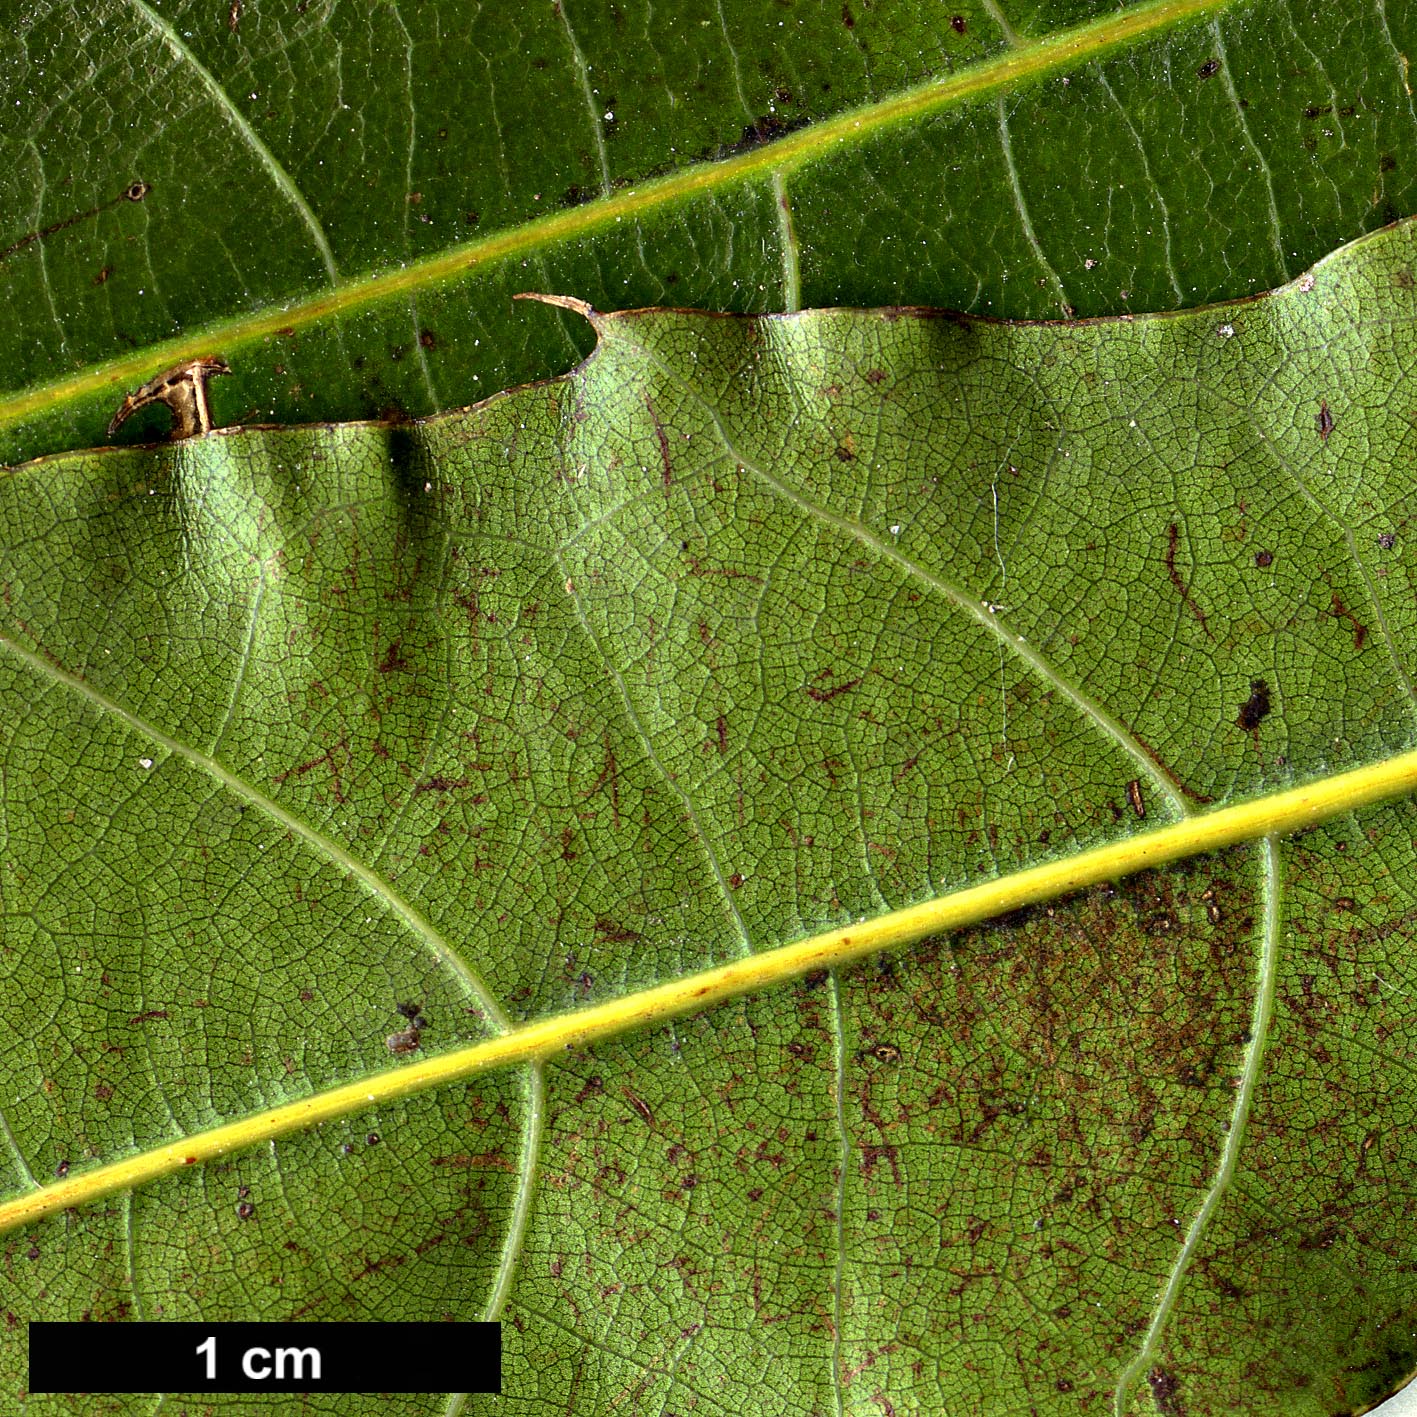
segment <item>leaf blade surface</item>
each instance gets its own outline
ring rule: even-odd
[[[425,1009],[431,1053],[644,986],[1093,844],[1150,824],[1391,755],[1412,742],[1405,404],[1396,396],[1412,321],[1410,226],[1348,248],[1265,300],[1168,317],[1029,327],[923,312],[821,312],[751,321],[667,311],[601,316],[598,352],[573,375],[422,424],[235,431],[177,445],[46,458],[4,478],[6,741],[7,1070],[28,1082],[5,1109],[13,1188],[387,1070],[402,1002]],[[510,1079],[447,1083],[354,1119],[169,1174],[133,1193],[10,1235],[10,1272],[96,1317],[475,1315],[505,1300],[515,1402],[636,1400],[868,1410],[941,1392],[963,1404],[1110,1402],[1124,1373],[1135,1403],[1183,1392],[1190,1410],[1296,1411],[1336,1386],[1353,1406],[1381,1395],[1406,1369],[1409,1095],[1373,1081],[1373,1056],[1403,1068],[1412,808],[1405,802],[1337,820],[1282,848],[1238,848],[863,968],[806,981]],[[1171,1276],[1168,1320],[1146,1339]]]

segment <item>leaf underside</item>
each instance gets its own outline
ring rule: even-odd
[[[822,311],[759,320],[656,310],[597,317],[598,348],[574,374],[423,423],[231,431],[174,445],[54,456],[0,478],[3,819],[3,1182],[11,1194],[326,1087],[397,1068],[389,1043],[418,1005],[435,1051],[1300,779],[1380,759],[1414,740],[1411,508],[1414,228],[1401,225],[1344,250],[1271,298],[1181,315],[1019,326],[930,311]],[[1417,1367],[1412,810],[1405,802],[1128,881],[527,1070],[436,1090],[159,1181],[2,1238],[12,1310],[52,1318],[504,1318],[506,1392],[468,1411],[931,1411],[1325,1412],[1362,1410]],[[35,1410],[148,1412],[152,1403],[33,1398]],[[23,1391],[21,1344],[5,1344],[8,1390]],[[390,1411],[441,1412],[446,1400],[406,1398]]]

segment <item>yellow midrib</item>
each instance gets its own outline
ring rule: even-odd
[[[385,1071],[63,1179],[0,1204],[0,1232],[145,1184],[188,1166],[494,1069],[542,1059],[770,987],[817,970],[845,965],[872,953],[963,928],[1106,881],[1253,840],[1296,832],[1341,814],[1417,791],[1417,750],[1411,750],[1355,770],[1186,819],[1158,829],[976,885],[912,906],[633,993],[600,1005],[539,1020],[482,1043]]]
[[[293,303],[232,318],[0,398],[0,427],[9,426],[60,404],[135,384],[161,369],[201,354],[231,351],[271,335],[450,281],[486,265],[593,234],[678,201],[762,176],[788,176],[805,165],[898,124],[1071,67],[1179,23],[1222,10],[1231,0],[1153,0],[1041,39],[1029,41],[955,73],[821,121],[760,148],[633,185],[609,196],[468,242],[392,270],[355,278]]]

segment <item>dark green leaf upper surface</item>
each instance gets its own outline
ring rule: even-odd
[[[1381,758],[1414,740],[1411,484],[1415,229],[1403,224],[1339,253],[1273,297],[1190,313],[1039,326],[899,310],[746,318],[658,311],[599,316],[596,353],[572,375],[423,423],[226,431],[172,446],[56,456],[0,478],[4,971],[0,1052],[7,1187],[14,1193],[330,1086],[399,1067],[391,1039],[421,1007],[430,1052],[1286,783]],[[509,1355],[502,1411],[877,1411],[1307,1413],[1362,1410],[1417,1366],[1411,1065],[1414,811],[1404,803],[1099,891],[507,1077],[448,1087],[202,1167],[4,1238],[16,1311],[54,1317],[504,1317]]]
[[[1043,51],[1068,26],[1121,23],[1129,12],[1063,0],[1002,15],[995,4],[815,3],[666,6],[566,3],[495,7],[104,0],[89,6],[30,0],[0,38],[0,205],[1,419],[7,460],[98,442],[119,395],[100,366],[160,346],[176,337],[242,353],[237,375],[216,390],[220,422],[303,421],[456,408],[516,381],[554,374],[589,347],[585,329],[556,312],[513,309],[509,296],[524,289],[569,291],[607,309],[659,303],[750,312],[801,306],[919,304],[1033,318],[1192,306],[1277,285],[1338,244],[1413,209],[1417,132],[1407,70],[1415,20],[1408,4],[1305,8],[1259,0],[1189,13],[1179,0],[1134,9],[1147,20],[1121,47],[1088,30],[1064,58]],[[648,180],[667,174],[686,181],[639,206],[625,205]],[[898,100],[939,90],[940,101],[885,122]],[[1016,60],[1019,69],[975,92],[966,83]],[[574,228],[544,229],[548,213],[584,217]],[[453,264],[424,279],[416,263],[440,255]],[[856,111],[861,121],[840,133],[823,125]],[[757,152],[764,161],[736,168],[722,159]],[[799,144],[779,162],[773,145],[789,135]]]

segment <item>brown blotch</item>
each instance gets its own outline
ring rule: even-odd
[[[630,942],[641,940],[643,936],[635,930],[602,916],[596,920],[595,931],[598,938],[604,941],[615,943]]]
[[[1158,1366],[1148,1373],[1147,1378],[1160,1417],[1185,1417],[1186,1410],[1179,1397],[1180,1381],[1175,1375]]]
[[[413,795],[431,792],[445,793],[466,788],[474,785],[474,780],[467,777],[454,779],[444,776],[433,776],[426,780],[415,784],[412,790]]]
[[[410,663],[403,655],[401,647],[401,641],[396,639],[390,643],[383,661],[377,667],[378,673],[387,674],[394,672],[407,672],[410,668]]]
[[[1168,527],[1168,542],[1165,554],[1165,562],[1170,580],[1185,604],[1209,637],[1210,633],[1205,613],[1198,605],[1176,567],[1176,554],[1179,542],[1179,525],[1173,522]]]
[[[457,1169],[487,1169],[510,1171],[514,1169],[513,1163],[506,1157],[497,1152],[461,1153],[430,1157],[430,1165]]]
[[[1254,558],[1254,562],[1257,568],[1268,568],[1273,562],[1274,557],[1271,552],[1266,550],[1256,551]]]
[[[863,681],[859,676],[829,689],[820,689],[810,685],[804,686],[806,694],[815,702],[826,703],[840,695],[854,690]],[[824,670],[816,677],[820,679],[831,675],[832,671]]]
[[[1365,642],[1368,628],[1359,621],[1353,611],[1347,608],[1338,595],[1333,594],[1328,612],[1334,618],[1347,620],[1353,628],[1353,645],[1355,651],[1361,651]]]
[[[433,331],[426,328],[420,331],[419,338],[420,345],[425,349],[431,349],[436,347],[437,341],[436,336]]]
[[[1247,731],[1254,731],[1265,716],[1270,713],[1271,707],[1268,687],[1264,679],[1256,679],[1251,681],[1249,697],[1240,708],[1235,722],[1237,726]]]
[[[658,441],[660,451],[662,472],[661,477],[663,487],[667,489],[672,485],[672,468],[667,435],[658,417],[648,394],[644,398],[645,405],[650,415]]]

